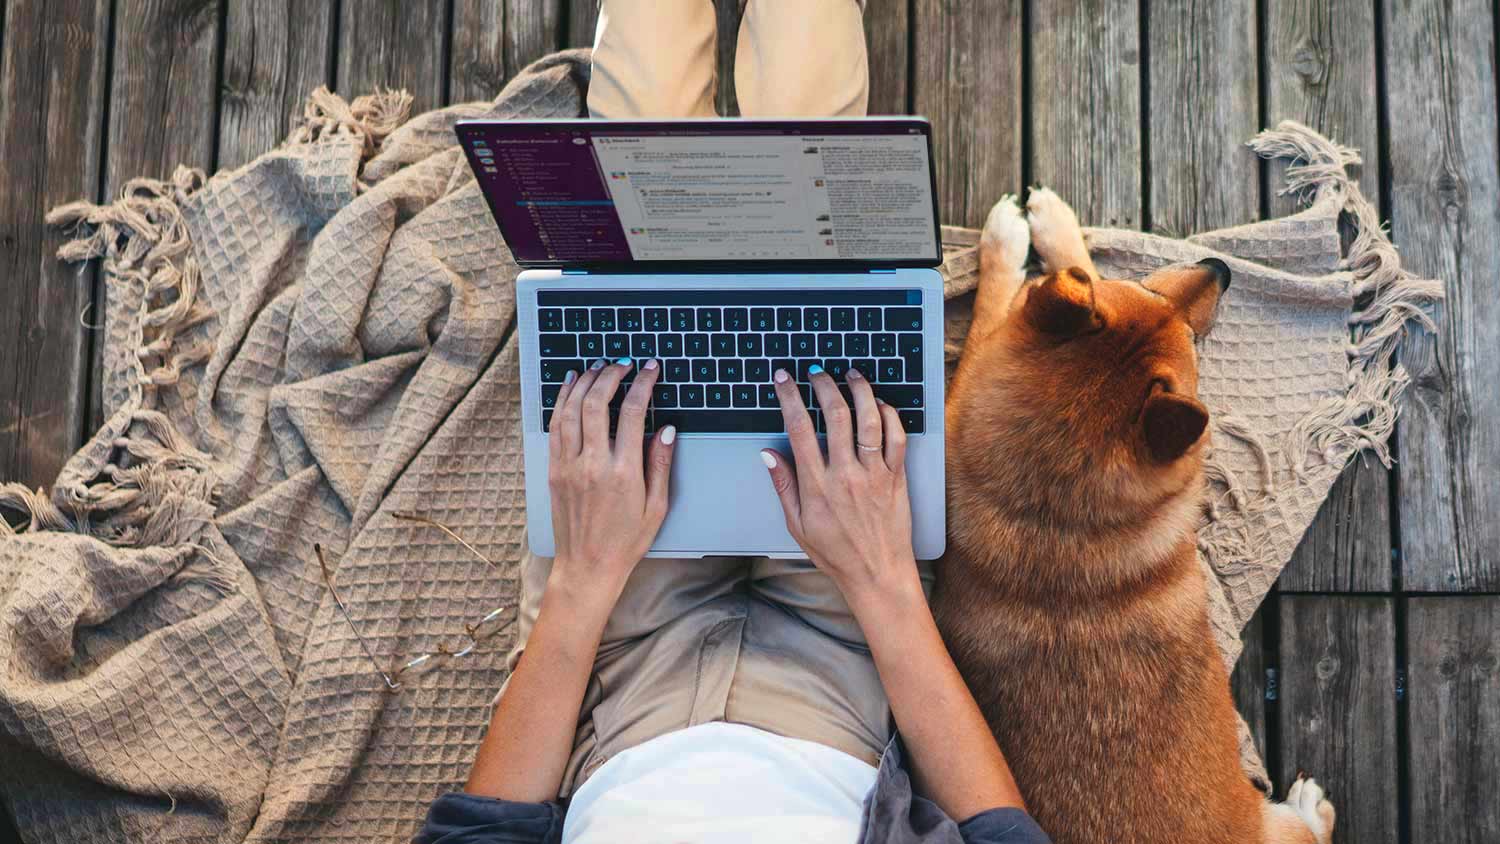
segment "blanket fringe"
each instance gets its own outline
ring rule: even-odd
[[[179,517],[190,502],[213,502],[218,496],[208,459],[182,436],[159,410],[160,391],[177,385],[184,370],[207,361],[213,347],[203,340],[186,341],[187,331],[213,317],[213,311],[198,298],[201,277],[182,207],[205,180],[202,171],[179,166],[170,182],[138,178],[127,183],[116,201],[105,206],[81,201],[58,206],[46,215],[46,223],[70,230],[74,237],[59,248],[58,257],[67,263],[102,258],[106,283],[133,290],[120,301],[135,302],[136,312],[124,318],[132,333],[127,342],[134,351],[126,367],[130,378],[123,408],[117,412],[118,430],[94,476],[60,484],[50,497],[17,484],[0,484],[0,507],[22,513],[26,521],[17,529],[6,524],[4,531],[68,530],[88,534],[119,545],[169,544],[186,541],[185,527],[194,521]]]
[[[383,139],[408,119],[414,98],[405,90],[378,90],[373,94],[356,97],[351,104],[324,86],[320,86],[309,95],[304,107],[303,122],[294,129],[287,143],[296,144],[313,143],[325,137],[342,134],[361,138],[363,146],[361,158],[369,158],[378,150]]]
[[[1365,198],[1346,168],[1362,163],[1357,151],[1332,142],[1299,122],[1283,121],[1273,130],[1262,131],[1248,145],[1262,157],[1291,159],[1281,194],[1296,194],[1309,204],[1325,198],[1336,200],[1355,233],[1341,266],[1354,277],[1347,390],[1316,408],[1293,427],[1281,448],[1284,469],[1301,478],[1314,464],[1322,471],[1338,472],[1354,454],[1367,450],[1388,467],[1393,463],[1387,441],[1396,420],[1399,400],[1410,379],[1403,366],[1393,364],[1394,353],[1413,324],[1435,332],[1434,311],[1444,292],[1436,280],[1420,279],[1401,267],[1398,252],[1380,221],[1376,207]],[[1247,494],[1243,480],[1210,458],[1205,469],[1213,490],[1208,499],[1207,522],[1198,532],[1199,549],[1221,575],[1231,579],[1251,572],[1246,550],[1259,546],[1248,530],[1251,515],[1280,506],[1271,490],[1278,488],[1264,448],[1260,447],[1262,479],[1254,495]],[[1231,419],[1216,422],[1218,431],[1239,436]]]

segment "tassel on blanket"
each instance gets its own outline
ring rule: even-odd
[[[136,312],[122,317],[130,329],[129,385],[124,405],[116,415],[118,430],[95,477],[60,485],[49,498],[13,483],[0,486],[0,507],[21,512],[26,518],[21,530],[70,530],[93,535],[115,544],[157,544],[181,534],[168,514],[190,501],[213,501],[216,487],[205,456],[191,446],[158,410],[159,391],[176,385],[184,369],[205,362],[212,347],[205,341],[184,342],[185,334],[214,315],[198,297],[200,274],[181,207],[204,182],[203,172],[179,166],[170,182],[142,179],[129,181],[116,201],[105,206],[80,201],[57,207],[46,216],[47,224],[70,229],[75,237],[61,246],[57,257],[70,263],[103,257],[104,278],[109,285],[133,288],[133,295],[121,299],[138,303]]]
[[[1396,349],[1413,323],[1433,332],[1437,329],[1432,313],[1443,294],[1438,281],[1417,278],[1400,266],[1399,256],[1381,224],[1376,208],[1365,198],[1345,168],[1361,162],[1357,151],[1331,142],[1303,124],[1284,120],[1273,130],[1265,130],[1248,144],[1261,157],[1291,159],[1281,194],[1298,194],[1308,203],[1336,202],[1356,232],[1341,265],[1355,277],[1346,391],[1320,404],[1296,423],[1279,446],[1281,460],[1273,467],[1260,447],[1262,479],[1254,494],[1225,466],[1210,457],[1205,467],[1211,489],[1205,522],[1198,531],[1198,549],[1226,582],[1254,576],[1256,568],[1246,554],[1259,545],[1248,526],[1266,521],[1255,517],[1283,506],[1272,491],[1283,487],[1273,473],[1283,471],[1298,477],[1313,471],[1335,476],[1355,454],[1367,450],[1388,467],[1392,462],[1387,441],[1396,419],[1398,402],[1410,379],[1403,367],[1391,363]],[[1220,433],[1238,434],[1229,418],[1215,425]]]
[[[351,104],[324,86],[320,86],[309,95],[304,108],[304,121],[292,133],[288,142],[295,144],[312,143],[330,134],[347,133],[363,139],[362,158],[368,158],[378,150],[383,139],[407,120],[414,99],[406,90],[385,90],[355,98]]]

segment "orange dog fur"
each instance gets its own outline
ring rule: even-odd
[[[1208,332],[1230,271],[1219,261],[1163,268],[1140,283],[1099,278],[1073,211],[1051,191],[1038,189],[1027,200],[1028,216],[1008,197],[992,210],[981,240],[981,280],[971,329],[946,407],[950,535],[933,602],[939,625],[1013,769],[1029,809],[1057,844],[1204,842],[1329,844],[1335,812],[1314,780],[1298,778],[1284,804],[1269,803],[1242,772],[1228,676],[1209,628],[1204,577],[1195,556],[1194,529],[1200,513],[1208,412],[1197,399],[1195,336]],[[1023,271],[1029,245],[1035,245],[1045,274],[1029,285]]]

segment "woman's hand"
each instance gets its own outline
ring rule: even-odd
[[[773,378],[796,463],[795,471],[784,455],[768,449],[761,452],[784,510],[789,531],[813,562],[834,580],[855,612],[870,599],[922,596],[912,548],[910,507],[905,467],[906,436],[895,409],[877,400],[866,377],[851,368],[847,379],[854,405],[852,412],[832,377],[818,367],[810,379],[826,424],[827,457],[821,449],[798,388],[787,372],[778,369]]]
[[[644,361],[620,408],[615,441],[609,439],[609,405],[633,361],[626,358],[607,365],[602,359],[580,375],[569,373],[555,403],[549,436],[551,509],[556,550],[552,576],[573,579],[573,584],[593,584],[592,588],[612,589],[615,596],[655,538],[667,512],[669,478],[676,432],[671,425],[660,430],[651,440],[644,466],[642,446],[645,414],[661,370],[657,360]]]

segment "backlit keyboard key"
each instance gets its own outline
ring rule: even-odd
[[[679,386],[679,403],[681,407],[694,408],[702,407],[704,403],[704,389],[702,385],[696,384],[684,384]],[[658,425],[664,424],[658,420]]]
[[[762,340],[761,335],[752,333],[738,334],[738,353],[741,357],[750,358],[757,357],[762,354]]]
[[[845,307],[835,307],[830,309],[830,319],[831,327],[834,331],[845,332],[855,330],[855,312],[853,308]]]
[[[705,388],[706,403],[709,408],[727,408],[732,406],[732,400],[730,388],[726,385],[710,385]]]
[[[757,385],[739,384],[732,387],[732,396],[733,406],[737,408],[755,408],[757,404]]]
[[[644,310],[644,322],[645,330],[655,332],[667,331],[669,327],[668,309],[664,308],[648,308]]]
[[[878,362],[876,374],[876,381],[883,383],[901,383],[903,379],[903,362],[899,359],[883,359]]]
[[[745,361],[745,381],[753,383],[762,383],[771,381],[770,361],[765,359],[752,359]]]
[[[722,316],[718,309],[708,308],[701,308],[697,310],[697,328],[702,331],[709,332],[713,332],[722,330]]]
[[[864,332],[882,331],[883,327],[880,308],[862,307],[857,309],[857,329]]]
[[[817,341],[819,354],[825,356],[837,356],[843,354],[843,350],[842,335],[831,333],[819,334]]]
[[[659,384],[654,387],[652,401],[654,406],[658,408],[671,408],[677,406],[678,387],[673,384]]]
[[[631,343],[632,350],[631,354],[637,358],[656,358],[656,335],[650,334],[634,334]]]
[[[869,351],[870,339],[868,335],[860,333],[852,333],[844,336],[845,353],[852,357],[859,356],[868,355]]]
[[[717,378],[717,368],[715,362],[710,359],[697,359],[692,362],[692,380],[697,383],[704,384],[713,383]]]
[[[638,308],[619,308],[617,314],[619,330],[627,332],[636,332],[642,330],[643,324],[642,311]]]
[[[790,354],[790,348],[789,335],[782,333],[765,334],[764,341],[764,353],[769,357],[782,357]]]
[[[710,346],[713,357],[730,357],[735,354],[736,344],[734,335],[730,334],[716,334],[711,335]]]
[[[724,320],[724,327],[726,331],[735,332],[747,331],[749,327],[749,316],[746,308],[725,308],[723,312]]]
[[[811,357],[817,354],[816,337],[811,334],[793,334],[791,338],[791,353],[795,358]]]
[[[574,333],[585,332],[589,330],[589,317],[588,310],[583,308],[567,308],[565,311],[564,322],[567,330]]]
[[[673,359],[665,361],[664,376],[666,381],[674,383],[686,382],[691,380],[691,369],[688,361],[684,359]]]
[[[919,385],[889,385],[876,383],[873,388],[875,395],[893,407],[900,409],[917,409],[923,407],[923,388]]]
[[[742,376],[743,372],[742,362],[738,360],[719,360],[718,365],[719,381],[726,383],[736,383],[743,380]]]
[[[550,409],[555,407],[557,397],[560,391],[561,386],[557,384],[543,384],[541,392],[542,402],[541,406],[545,409]]]
[[[776,312],[777,316],[777,327],[784,332],[793,332],[802,330],[801,308],[778,308]]]
[[[894,334],[888,333],[881,333],[872,336],[872,354],[876,357],[893,357],[897,354],[896,347],[896,339]]]
[[[907,410],[898,411],[899,418],[903,427],[908,434],[915,434],[924,432],[924,415],[921,411]]]
[[[555,332],[564,330],[563,313],[561,308],[541,308],[537,311],[539,330],[545,332]]]
[[[594,332],[608,332],[616,330],[615,315],[613,308],[595,308],[591,310],[591,327]]]
[[[589,358],[597,358],[604,356],[604,337],[600,334],[580,334],[578,340],[579,355]]]
[[[584,362],[577,359],[543,359],[540,363],[540,375],[542,383],[562,383],[567,372],[572,371],[580,374],[584,369]]]
[[[809,307],[804,310],[804,325],[806,330],[814,332],[826,331],[828,327],[828,309],[821,307]]]
[[[763,333],[776,330],[775,312],[773,308],[750,308],[750,330]]]
[[[678,357],[683,356],[683,335],[675,333],[664,333],[657,336],[657,354],[664,358]]]
[[[699,333],[685,334],[684,341],[684,354],[688,357],[707,357],[710,353],[708,335]]]
[[[922,328],[921,308],[887,308],[884,317],[885,323],[884,327],[888,330],[899,331],[918,331]]]
[[[610,334],[605,336],[605,356],[612,358],[618,358],[630,355],[629,346],[629,340],[628,335],[622,334]]]
[[[683,332],[687,332],[696,330],[693,308],[672,308],[670,311],[671,326],[674,331]]]
[[[572,357],[578,355],[577,336],[570,334],[556,333],[558,334],[539,334],[539,351],[542,357]]]

